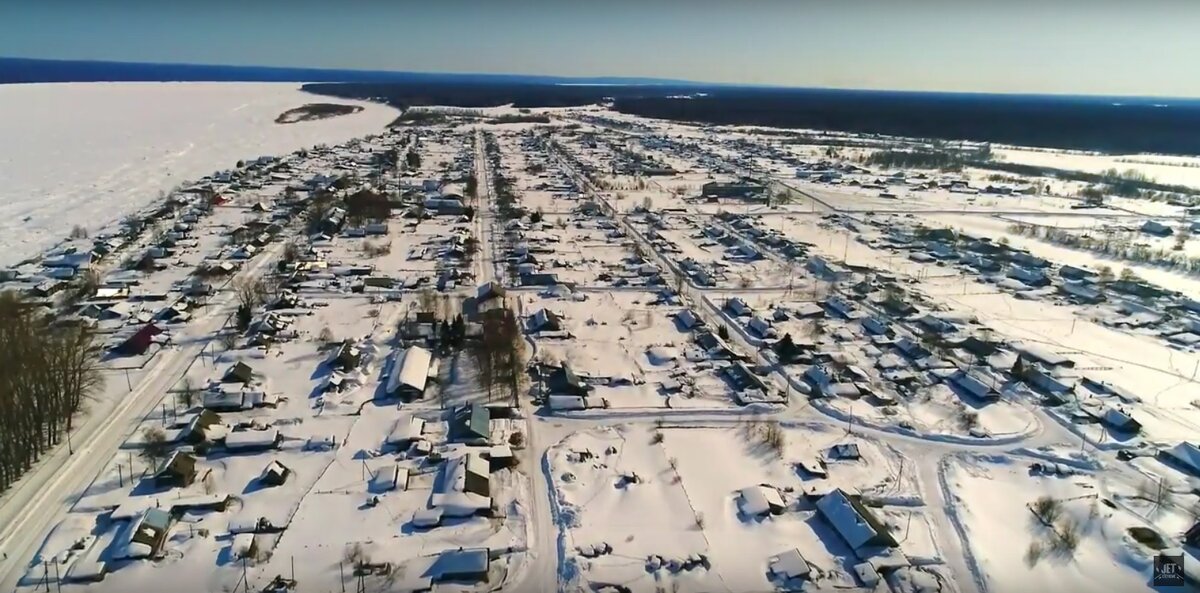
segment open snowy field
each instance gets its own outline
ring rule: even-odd
[[[1005,162],[1081,171],[1091,173],[1100,173],[1110,169],[1121,171],[1133,169],[1145,174],[1161,183],[1185,185],[1194,187],[1200,185],[1200,158],[1144,154],[1136,155],[1119,155],[1081,154],[1056,151],[1025,149],[1013,147],[993,148],[993,153]]]
[[[220,169],[233,167],[237,160],[281,154],[316,144],[339,142],[380,131],[397,115],[394,109],[379,104],[357,103],[365,108],[358,113],[330,119],[280,125],[273,120],[284,111],[323,99],[301,92],[296,84],[230,83],[81,83],[0,86],[0,137],[7,139],[0,150],[0,265],[11,265],[62,240],[76,224],[94,230],[152,203],[162,192]]]

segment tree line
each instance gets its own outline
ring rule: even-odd
[[[472,342],[468,349],[479,370],[477,377],[481,388],[487,391],[489,402],[498,394],[510,396],[514,406],[519,404],[518,399],[525,370],[525,342],[518,318],[511,309],[501,308],[484,312],[482,320],[482,335],[480,339]]]
[[[100,363],[101,349],[91,329],[79,324],[54,324],[48,315],[13,292],[0,293],[0,368],[5,369],[0,375],[0,453],[0,491],[4,491],[29,470],[42,454],[59,444],[71,428],[75,414],[81,411],[84,401],[101,389],[103,380]]]

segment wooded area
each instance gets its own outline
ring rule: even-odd
[[[0,293],[0,374],[0,453],[0,491],[6,490],[48,450],[60,443],[84,401],[102,387],[100,349],[90,329],[79,325],[51,326],[49,317],[14,293]]]

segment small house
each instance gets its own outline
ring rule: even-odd
[[[530,333],[547,332],[555,332],[562,331],[562,322],[561,317],[557,314],[544,308],[542,308],[529,317],[527,324],[527,328]]]
[[[751,315],[753,312],[749,305],[740,297],[734,297],[726,301],[725,308],[735,316],[742,316]]]
[[[476,291],[476,304],[481,305],[493,299],[502,299],[506,296],[506,291],[503,286],[495,282],[488,282],[478,287]]]
[[[272,460],[264,469],[259,479],[260,483],[265,486],[272,487],[280,486],[286,482],[292,474],[292,470],[276,460]]]
[[[769,514],[774,515],[782,514],[786,506],[778,490],[773,487],[760,485],[745,488],[739,491],[739,508],[746,517],[761,517]]]
[[[169,513],[157,508],[152,508],[144,511],[132,529],[130,540],[126,547],[126,558],[154,558],[160,555],[167,539],[171,522],[171,517]]]
[[[221,424],[221,420],[219,415],[210,409],[202,409],[189,420],[181,434],[184,442],[195,445],[204,442],[208,440],[208,429],[213,426]]]
[[[429,350],[416,346],[411,346],[399,354],[394,361],[388,377],[386,390],[389,394],[397,396],[407,400],[423,397],[432,367],[432,354]]]
[[[249,384],[253,382],[254,374],[252,367],[245,363],[239,361],[232,366],[224,375],[222,381],[226,383],[238,383]]]
[[[1033,361],[1050,368],[1073,368],[1075,365],[1074,361],[1060,354],[1056,353],[1035,345],[1022,345],[1014,349],[1024,358]]]
[[[804,579],[810,574],[811,570],[808,563],[799,550],[793,548],[769,559],[768,564],[770,573],[780,580]]]
[[[885,321],[883,319],[876,316],[863,317],[860,322],[864,330],[871,335],[887,335],[891,330],[890,325]]]
[[[425,420],[409,415],[399,418],[392,430],[385,439],[386,444],[398,447],[404,449],[410,446],[414,442],[421,439],[425,428]]]
[[[469,443],[486,442],[491,440],[490,414],[485,406],[473,403],[454,410],[450,424],[450,440]]]
[[[1138,434],[1141,430],[1142,426],[1128,411],[1115,407],[1106,407],[1097,417],[1098,421],[1108,429],[1114,432],[1122,434]]]
[[[155,486],[159,488],[182,487],[190,486],[195,481],[196,475],[196,458],[189,454],[175,451],[158,468],[153,477]]]
[[[1172,235],[1174,231],[1171,227],[1156,221],[1145,221],[1141,226],[1139,230],[1143,233],[1158,237],[1167,237]]]
[[[966,394],[983,401],[996,401],[1000,399],[999,383],[995,378],[980,371],[959,371],[950,376],[949,382]]]
[[[277,448],[282,441],[282,436],[277,429],[272,428],[264,430],[249,430],[230,432],[225,438],[224,444],[226,449],[232,451],[259,451]]]
[[[154,342],[154,338],[163,333],[163,330],[153,323],[147,323],[118,345],[114,350],[120,354],[132,356],[138,356],[146,353]]]
[[[1091,304],[1099,303],[1105,299],[1104,295],[1099,289],[1088,283],[1081,281],[1064,280],[1057,288],[1060,292],[1080,302]]]
[[[894,547],[898,545],[886,527],[861,501],[859,497],[850,495],[840,489],[836,489],[817,500],[816,505],[819,514],[832,525],[835,530],[856,553],[868,548],[881,547]]]
[[[489,577],[490,559],[489,551],[485,548],[478,548],[466,549],[442,551],[438,558],[428,570],[428,575],[433,581],[442,582],[448,581],[461,582],[487,582]]]
[[[854,306],[844,299],[838,296],[833,296],[826,299],[823,303],[825,308],[842,318],[849,319],[853,317],[855,310]]]
[[[955,323],[949,320],[944,317],[933,314],[927,314],[918,320],[928,331],[939,334],[946,333],[951,333],[957,330]]]
[[[684,309],[675,314],[675,318],[682,328],[686,330],[690,330],[705,323],[692,309]]]
[[[553,370],[547,378],[545,386],[548,393],[558,395],[586,396],[591,390],[590,386],[584,383],[574,371],[564,362],[561,366]]]
[[[356,346],[353,342],[346,340],[341,343],[331,352],[330,359],[330,365],[334,368],[343,372],[348,372],[353,370],[359,366],[362,356],[361,349]]]
[[[855,461],[861,459],[861,453],[857,443],[839,443],[830,448],[826,456],[831,460],[848,461]]]
[[[1200,477],[1200,446],[1189,442],[1182,442],[1172,447],[1159,451],[1158,457],[1164,461],[1196,477]]]

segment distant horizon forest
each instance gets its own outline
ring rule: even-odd
[[[134,81],[182,81],[309,82],[301,88],[319,95],[384,102],[400,108],[437,105],[475,109],[510,104],[520,107],[566,107],[609,102],[621,113],[697,124],[744,125],[835,131],[952,141],[957,140],[1115,153],[1149,153],[1200,156],[1200,100],[1104,97],[869,91],[740,86],[639,78],[432,73],[33,59],[0,57],[0,83]]]
[[[436,105],[470,108],[492,107],[510,104],[520,108],[581,106],[611,100],[613,109],[626,114],[683,122],[821,130],[944,140],[957,140],[1118,154],[1141,153],[1200,156],[1200,100],[1161,104],[1154,100],[1056,96],[961,94],[732,87],[656,86],[608,86],[484,83],[317,83],[303,85],[303,90],[317,94],[352,99],[382,101],[400,109]]]

